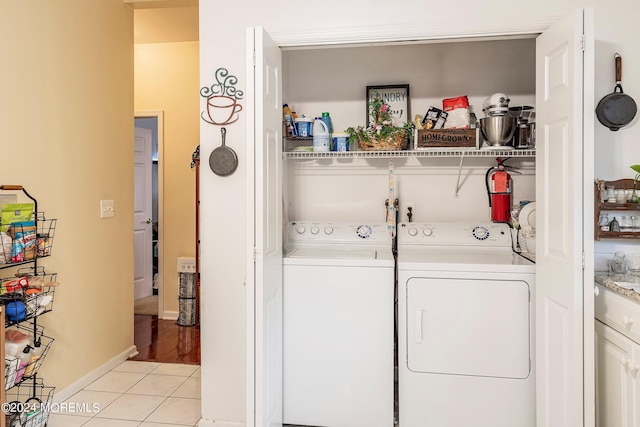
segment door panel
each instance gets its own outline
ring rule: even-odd
[[[536,55],[536,109],[537,137],[536,186],[538,243],[536,276],[536,342],[537,422],[539,426],[575,426],[590,425],[592,421],[584,419],[584,398],[591,393],[585,390],[585,354],[593,351],[593,339],[585,340],[584,318],[583,269],[584,236],[583,193],[585,182],[583,160],[585,151],[593,149],[592,137],[584,129],[584,115],[593,111],[584,112],[583,85],[593,85],[593,81],[586,82],[584,77],[593,75],[584,71],[583,34],[590,39],[585,45],[593,49],[593,29],[584,29],[584,11],[580,10],[559,21],[537,38]]]
[[[254,153],[253,164],[249,165],[247,173],[248,189],[251,198],[248,202],[253,206],[252,228],[248,231],[254,242],[251,277],[255,278],[253,285],[255,310],[254,327],[250,334],[255,339],[250,347],[253,352],[248,358],[253,359],[254,382],[248,385],[254,388],[254,402],[248,402],[249,422],[253,419],[255,426],[278,426],[282,424],[282,225],[282,144],[281,55],[280,50],[261,27],[248,29],[248,36],[253,42],[253,52],[249,52],[249,58],[255,58],[255,63],[248,73],[254,84],[252,106],[254,115],[248,124],[249,145],[248,149]]]
[[[152,134],[151,129],[135,128],[134,147],[134,273],[134,298],[136,299],[152,295],[153,272],[152,249],[152,243],[153,239],[151,217],[152,219]]]
[[[408,368],[415,372],[525,379],[530,374],[530,312],[529,287],[526,282],[515,280],[481,280],[433,278],[411,278],[407,283],[407,342]]]

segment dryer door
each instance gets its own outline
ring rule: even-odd
[[[416,372],[524,379],[530,375],[530,307],[529,286],[526,281],[441,278],[410,278],[407,283],[407,361],[409,370]]]

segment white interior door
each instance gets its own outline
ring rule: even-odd
[[[583,37],[587,38],[585,46],[593,50],[593,33],[592,22],[581,10],[556,23],[547,31],[537,38],[536,59],[537,160],[536,165],[537,215],[536,322],[537,426],[593,426],[593,421],[585,418],[585,398],[593,394],[591,381],[583,381],[588,375],[584,357],[593,357],[593,338],[585,340],[584,333],[593,336],[593,328],[585,331],[584,318],[585,298],[589,298],[589,292],[583,293],[583,264],[585,225],[583,214],[583,201],[586,175],[583,161],[589,150],[593,151],[593,130],[585,126],[585,114],[593,115],[593,107],[584,103],[584,87],[593,87],[593,73],[584,69]],[[594,406],[591,400],[587,406]]]
[[[151,129],[135,128],[134,147],[134,298],[136,299],[152,295],[152,277],[153,273],[152,254],[152,149],[152,134]]]
[[[248,262],[248,292],[254,294],[247,297],[253,301],[254,324],[249,326],[248,336],[253,341],[248,343],[248,358],[254,366],[248,366],[249,390],[253,389],[253,403],[248,398],[247,425],[264,426],[282,426],[282,219],[282,146],[281,53],[278,47],[260,27],[248,29],[247,38],[248,42],[247,75],[249,83],[253,85],[247,96],[248,115],[247,120],[247,190],[249,211],[253,210],[252,218],[248,218],[248,237],[253,244]],[[249,303],[247,310],[252,309]]]

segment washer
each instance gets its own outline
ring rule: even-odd
[[[535,264],[513,252],[510,229],[507,224],[403,223],[398,226],[398,320],[399,422],[402,427],[535,427],[534,322],[533,314]]]
[[[384,426],[391,427],[394,423],[394,259],[392,252],[391,240],[386,224],[350,224],[331,222],[326,223],[299,221],[289,223],[283,263],[283,420],[285,424],[340,427]]]

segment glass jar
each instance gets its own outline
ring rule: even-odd
[[[613,186],[607,186],[605,192],[605,198],[606,202],[610,203],[614,203],[616,202],[616,198],[615,187]]]
[[[636,232],[640,231],[640,216],[632,216],[632,230],[630,230]]]
[[[634,194],[634,190],[632,189],[628,189],[624,192],[626,192],[626,201],[627,203],[631,203],[635,201],[633,200]]]
[[[620,217],[619,223],[620,227],[620,231],[630,231],[632,227],[631,217],[626,215],[624,215]]]
[[[626,203],[626,194],[625,190],[621,189],[617,190],[616,191],[616,203],[621,204]]]
[[[602,213],[600,214],[599,225],[601,230],[604,231],[609,231],[609,226],[610,222],[608,213]]]

